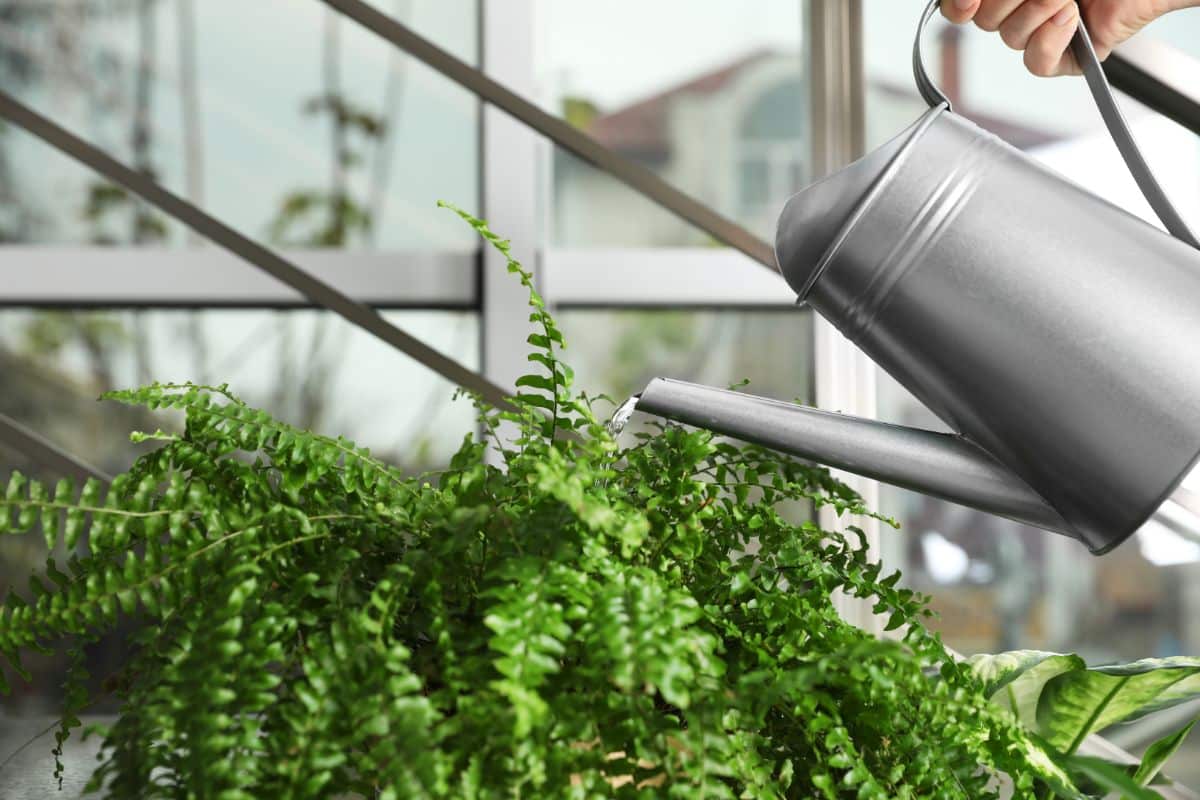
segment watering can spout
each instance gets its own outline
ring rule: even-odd
[[[637,398],[637,410],[710,430],[884,482],[937,497],[1048,530],[1075,535],[1061,516],[1014,474],[978,446],[960,436],[904,427],[716,388],[656,377]]]

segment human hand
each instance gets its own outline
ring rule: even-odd
[[[1024,52],[1024,61],[1028,70],[1039,77],[1081,73],[1069,47],[1077,25],[1080,8],[1099,59],[1104,60],[1113,48],[1162,15],[1180,8],[1200,5],[1200,0],[1078,0],[1040,0],[941,0],[941,11],[949,21],[960,24],[972,21],[984,31],[998,32],[1007,46]]]

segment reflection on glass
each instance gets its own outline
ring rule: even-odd
[[[102,391],[158,381],[226,382],[245,401],[291,423],[334,435],[346,435],[378,456],[413,472],[439,468],[474,426],[474,412],[468,401],[451,402],[454,387],[373,337],[326,312],[244,310],[106,312],[50,312],[0,310],[0,411],[48,437],[54,443],[111,473],[123,471],[145,447],[129,444],[130,430],[176,429],[182,420],[172,412],[151,412],[96,400]],[[478,364],[478,328],[476,316],[461,312],[384,312],[396,324],[474,370]],[[13,588],[24,594],[29,573],[43,565],[46,555],[38,537],[0,537],[0,595]],[[33,669],[39,680],[31,687],[24,687],[0,708],[40,713],[51,712],[64,665],[55,661]],[[6,480],[13,468],[53,481],[58,477],[24,455],[0,448],[0,475]],[[103,675],[120,661],[121,641],[105,641],[93,652],[94,674]]]
[[[471,236],[434,206],[440,197],[471,207],[477,199],[476,99],[320,3],[273,0],[194,0],[190,2],[110,3],[101,14],[75,3],[17,3],[0,15],[0,87],[247,233],[283,245],[419,248],[472,245]],[[21,132],[0,130],[0,240],[57,243],[184,244],[188,239],[179,226]],[[476,0],[377,0],[376,5],[468,61],[476,61]]]
[[[802,3],[797,0],[772,0],[750,4],[669,1],[650,4],[625,0],[600,6],[572,0],[542,0],[536,5],[541,23],[539,63],[544,104],[610,148],[642,164],[687,193],[769,238],[782,203],[809,180],[811,139],[808,116],[809,92],[803,60]],[[550,241],[565,246],[659,246],[708,244],[707,237],[584,163],[558,150],[551,158]]]

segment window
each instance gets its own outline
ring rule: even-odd
[[[778,0],[739,6],[714,0],[646,4],[626,0],[601,7],[573,0],[536,0],[536,67],[542,105],[769,242],[784,199],[804,182],[811,149],[804,2]],[[567,353],[587,389],[623,398],[657,375],[724,385],[750,378],[750,391],[788,398],[813,396],[812,315],[794,307],[795,296],[777,275],[728,249],[591,166],[547,145],[543,151],[542,216],[544,248],[539,266],[545,292],[559,310],[570,348]]]
[[[569,309],[560,312],[560,322],[569,346],[563,357],[574,365],[583,389],[591,393],[607,393],[618,402],[644,388],[651,378],[665,376],[721,387],[748,381],[746,392],[812,403],[812,312],[791,310],[757,311],[710,310],[682,311],[648,311]]]
[[[766,214],[777,185],[761,181],[760,201],[747,206],[743,165],[758,158],[772,181],[792,186],[791,159],[804,163],[807,156],[808,93],[805,87],[803,3],[793,0],[770,0],[749,6],[716,1],[640,3],[630,0],[598,6],[573,0],[537,0],[539,26],[538,71],[544,107],[561,114],[607,146],[645,165],[679,188],[770,239],[780,204]],[[547,154],[549,241],[557,247],[708,245],[706,237],[572,156],[555,151]],[[770,145],[785,144],[794,152],[780,164]]]
[[[739,131],[740,201],[737,215],[757,227],[766,228],[773,223],[787,199],[809,182],[809,171],[805,168],[811,149],[805,111],[809,106],[805,83],[796,78],[793,64],[783,64],[794,74],[770,86],[758,96],[751,99]]]
[[[154,173],[169,188],[192,199],[250,235],[288,246],[330,245],[407,249],[473,246],[473,238],[434,204],[443,197],[471,207],[477,200],[477,103],[470,94],[393,51],[389,45],[317,2],[206,0],[188,3],[122,3],[99,15],[72,3],[19,3],[0,22],[0,79],[5,89],[133,166]],[[31,137],[10,131],[0,135],[0,155],[6,172],[5,239],[41,243],[184,244],[184,231],[65,159],[52,157]],[[456,54],[475,61],[475,2],[388,0],[379,4]]]

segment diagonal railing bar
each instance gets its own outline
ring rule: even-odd
[[[4,414],[0,414],[0,443],[49,468],[60,475],[72,477],[81,480],[96,478],[105,482],[111,482],[112,478],[102,471],[79,458],[63,450],[40,435]]]
[[[243,235],[162,186],[147,176],[128,167],[23,104],[7,93],[0,91],[0,116],[127,189],[198,233],[293,288],[313,303],[337,314],[459,386],[477,394],[489,403],[499,407],[510,408],[509,393],[491,381],[437,351],[389,322],[373,309],[352,299],[338,290],[315,278],[278,254]]]
[[[451,80],[545,136],[556,144],[624,183],[637,192],[722,242],[738,250],[764,266],[777,270],[773,247],[746,229],[672,186],[650,170],[614,152],[559,118],[547,113],[486,75],[417,34],[400,22],[360,0],[321,0],[328,5]]]
[[[1200,91],[1197,84],[1200,79],[1200,61],[1172,48],[1160,41],[1140,37],[1127,43],[1113,52],[1102,66],[1112,86],[1146,106],[1200,135]],[[1170,59],[1169,65],[1156,65],[1156,60]],[[1170,66],[1170,71],[1161,67]]]

